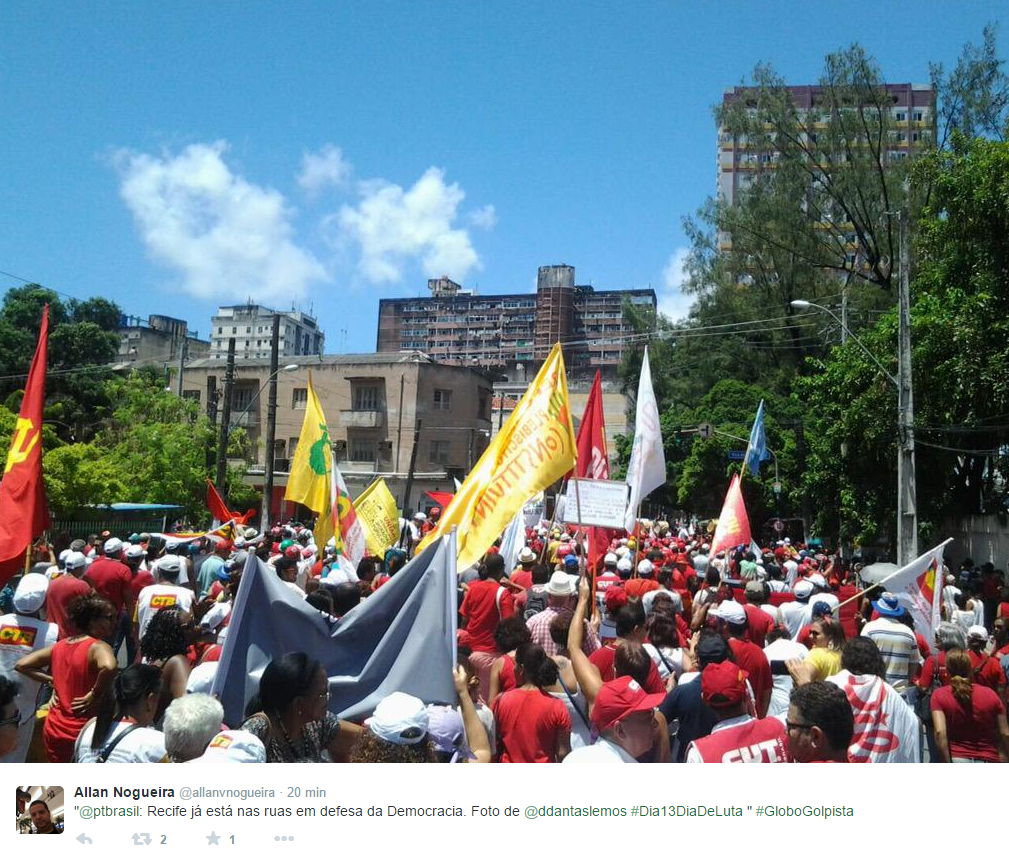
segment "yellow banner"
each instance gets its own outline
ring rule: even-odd
[[[284,499],[304,505],[319,515],[315,532],[315,540],[321,549],[333,534],[332,511],[332,451],[328,429],[325,418],[312,384],[310,371],[305,415],[294,458],[290,466],[290,473]]]
[[[568,396],[564,363],[560,345],[556,344],[517,407],[472,470],[445,511],[437,528],[424,539],[421,548],[449,532],[452,526],[458,527],[459,565],[464,568],[478,561],[528,500],[572,469],[577,456]]]
[[[364,532],[367,547],[372,554],[380,557],[399,539],[398,520],[399,516],[396,502],[383,479],[379,478],[369,485],[354,502],[357,518]]]

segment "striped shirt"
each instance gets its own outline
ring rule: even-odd
[[[901,694],[908,688],[912,674],[921,666],[921,659],[914,632],[905,625],[884,616],[866,624],[863,628],[861,635],[870,638],[876,643],[885,665],[885,681]]]

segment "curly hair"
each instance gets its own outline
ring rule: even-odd
[[[142,655],[149,661],[167,660],[176,655],[185,654],[188,646],[181,621],[182,611],[176,607],[168,607],[160,610],[154,614],[149,623],[140,645]]]
[[[94,592],[72,599],[67,608],[67,616],[72,625],[77,629],[79,633],[86,634],[93,621],[100,618],[109,610],[115,611],[114,605],[107,599]]]
[[[349,759],[350,763],[437,763],[438,759],[430,741],[426,740],[414,745],[400,745],[381,739],[366,729],[357,741]]]

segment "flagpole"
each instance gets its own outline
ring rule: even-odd
[[[852,597],[847,599],[835,607],[834,611],[838,610],[843,606],[865,596],[866,593],[875,589],[884,587],[892,578],[907,569],[907,567],[921,557],[916,557],[906,565],[899,568],[882,580],[871,585]],[[954,540],[951,536],[935,548],[944,547]]]

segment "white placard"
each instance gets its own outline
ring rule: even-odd
[[[620,481],[582,479],[570,479],[567,488],[563,519],[564,523],[623,529],[628,499],[628,486],[626,482]],[[579,492],[576,498],[576,482]]]

